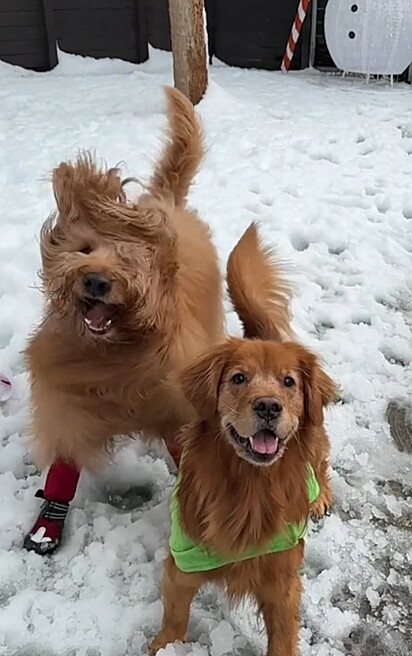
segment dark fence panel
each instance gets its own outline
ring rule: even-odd
[[[142,3],[135,0],[52,0],[53,4],[57,41],[62,50],[72,53],[99,58],[107,57],[112,58],[118,58],[137,63],[145,61],[148,57],[147,43]]]
[[[8,63],[40,71],[50,70],[56,63],[56,51],[54,39],[50,34],[49,28],[51,15],[51,8],[49,0],[0,0],[0,59]]]
[[[211,18],[209,26],[211,43],[213,48],[213,52],[219,59],[228,64],[241,67],[252,67],[273,70],[280,69],[290,31],[295,17],[298,5],[298,0],[255,0],[251,2],[247,0],[212,0],[207,3],[209,7],[209,14]],[[310,20],[306,20],[302,34],[292,62],[292,68],[300,68],[307,65],[309,44]]]
[[[144,14],[143,0],[0,0],[0,59],[12,64],[40,71],[50,70],[57,64],[56,39],[62,49],[70,53],[100,57],[120,58],[137,63],[145,61],[148,57],[148,50]]]
[[[168,0],[145,0],[145,13],[148,42],[154,47],[162,50],[171,51],[170,23],[168,5]]]
[[[331,57],[326,43],[324,27],[324,23],[325,11],[328,0],[317,0],[317,4],[316,15],[314,23],[314,30],[313,39],[315,51],[314,52],[314,67],[322,70],[336,70],[336,67]]]

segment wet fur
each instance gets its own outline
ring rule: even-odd
[[[44,319],[30,341],[26,353],[31,382],[33,448],[39,465],[45,467],[57,459],[69,460],[79,467],[94,467],[117,435],[141,432],[148,436],[170,440],[179,427],[194,416],[193,409],[172,377],[223,336],[223,317],[220,276],[216,253],[208,227],[185,203],[190,184],[200,164],[203,153],[202,131],[191,104],[177,90],[168,89],[169,132],[164,151],[145,193],[134,203],[127,201],[119,170],[100,167],[89,154],[80,155],[75,163],[63,163],[53,172],[53,189],[58,211],[45,222],[41,233],[42,277],[46,305]],[[84,273],[104,272],[112,283],[109,300],[115,309],[116,330],[96,340],[87,330],[77,304]]]
[[[308,517],[311,511],[316,516],[324,514],[331,501],[328,472],[329,442],[323,426],[323,408],[336,399],[337,388],[321,367],[316,356],[297,343],[282,341],[290,333],[287,287],[271,253],[260,244],[255,226],[251,225],[229,259],[228,276],[230,294],[250,339],[229,339],[215,346],[181,374],[183,390],[198,412],[198,419],[182,431],[182,443],[185,448],[178,495],[183,528],[192,539],[206,547],[223,555],[238,554],[250,546],[263,546],[288,522],[297,522]],[[169,642],[185,640],[191,600],[198,589],[210,581],[225,586],[229,600],[236,602],[248,595],[255,600],[263,616],[268,636],[268,656],[297,656],[301,591],[300,571],[303,558],[304,546],[303,541],[289,551],[247,560],[209,572],[186,574],[177,569],[170,554],[166,562],[162,586],[164,613],[162,630],[151,645],[152,655]],[[281,378],[292,371],[299,385],[288,402],[288,392],[284,392],[283,404],[290,403],[299,424],[280,460],[267,467],[253,465],[238,456],[222,426],[222,418],[228,413],[236,420],[249,421],[250,396],[274,390]],[[318,501],[310,509],[307,494],[307,462],[314,467],[321,491]],[[230,387],[230,374],[238,368],[254,372],[251,384],[242,391]]]

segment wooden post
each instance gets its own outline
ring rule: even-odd
[[[206,31],[204,19],[204,0],[169,0],[169,6],[173,59],[174,79],[175,87],[187,96],[195,106],[204,96],[208,84],[207,55],[205,36]]]

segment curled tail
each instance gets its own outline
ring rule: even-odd
[[[163,154],[155,169],[154,173],[149,184],[149,190],[153,195],[173,201],[176,206],[184,206],[190,185],[197,172],[204,154],[203,135],[201,126],[190,101],[178,90],[167,87],[165,91],[168,105],[169,126],[167,139]]]
[[[273,251],[261,243],[257,229],[256,224],[252,223],[248,228],[230,254],[227,265],[227,278],[229,295],[236,311],[243,325],[245,337],[282,341],[293,341],[294,337],[290,324],[290,309],[291,287],[284,277],[283,266],[276,261]]]

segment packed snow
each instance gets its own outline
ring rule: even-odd
[[[301,638],[301,656],[405,656],[412,653],[411,455],[397,450],[391,438],[385,412],[389,400],[409,401],[411,396],[412,240],[412,88],[405,84],[371,83],[310,72],[288,74],[238,70],[214,63],[210,87],[199,108],[205,127],[208,147],[207,157],[191,194],[191,202],[212,227],[223,266],[229,252],[250,221],[259,220],[265,238],[288,263],[295,287],[294,326],[301,340],[317,351],[342,389],[342,401],[328,413],[327,424],[332,443],[334,514],[310,530],[307,539]],[[147,177],[160,148],[165,119],[162,85],[173,83],[170,55],[151,51],[150,61],[140,67],[122,62],[88,60],[61,53],[61,65],[51,73],[39,74],[0,64],[0,373],[13,375],[12,397],[0,403],[0,656],[121,656],[143,654],[161,621],[159,586],[169,529],[168,503],[174,478],[161,450],[149,451],[139,443],[126,442],[103,472],[83,475],[66,527],[64,546],[49,559],[22,550],[23,537],[36,518],[40,503],[33,495],[43,481],[27,450],[28,384],[22,352],[28,335],[41,317],[42,299],[38,286],[39,252],[37,236],[42,222],[54,206],[49,180],[51,168],[87,147],[113,165],[123,161],[125,174]],[[229,610],[222,593],[212,588],[203,590],[194,603],[187,645],[168,646],[163,656],[250,655],[264,651],[265,637],[251,602]],[[228,331],[239,335],[239,322],[228,306]]]

